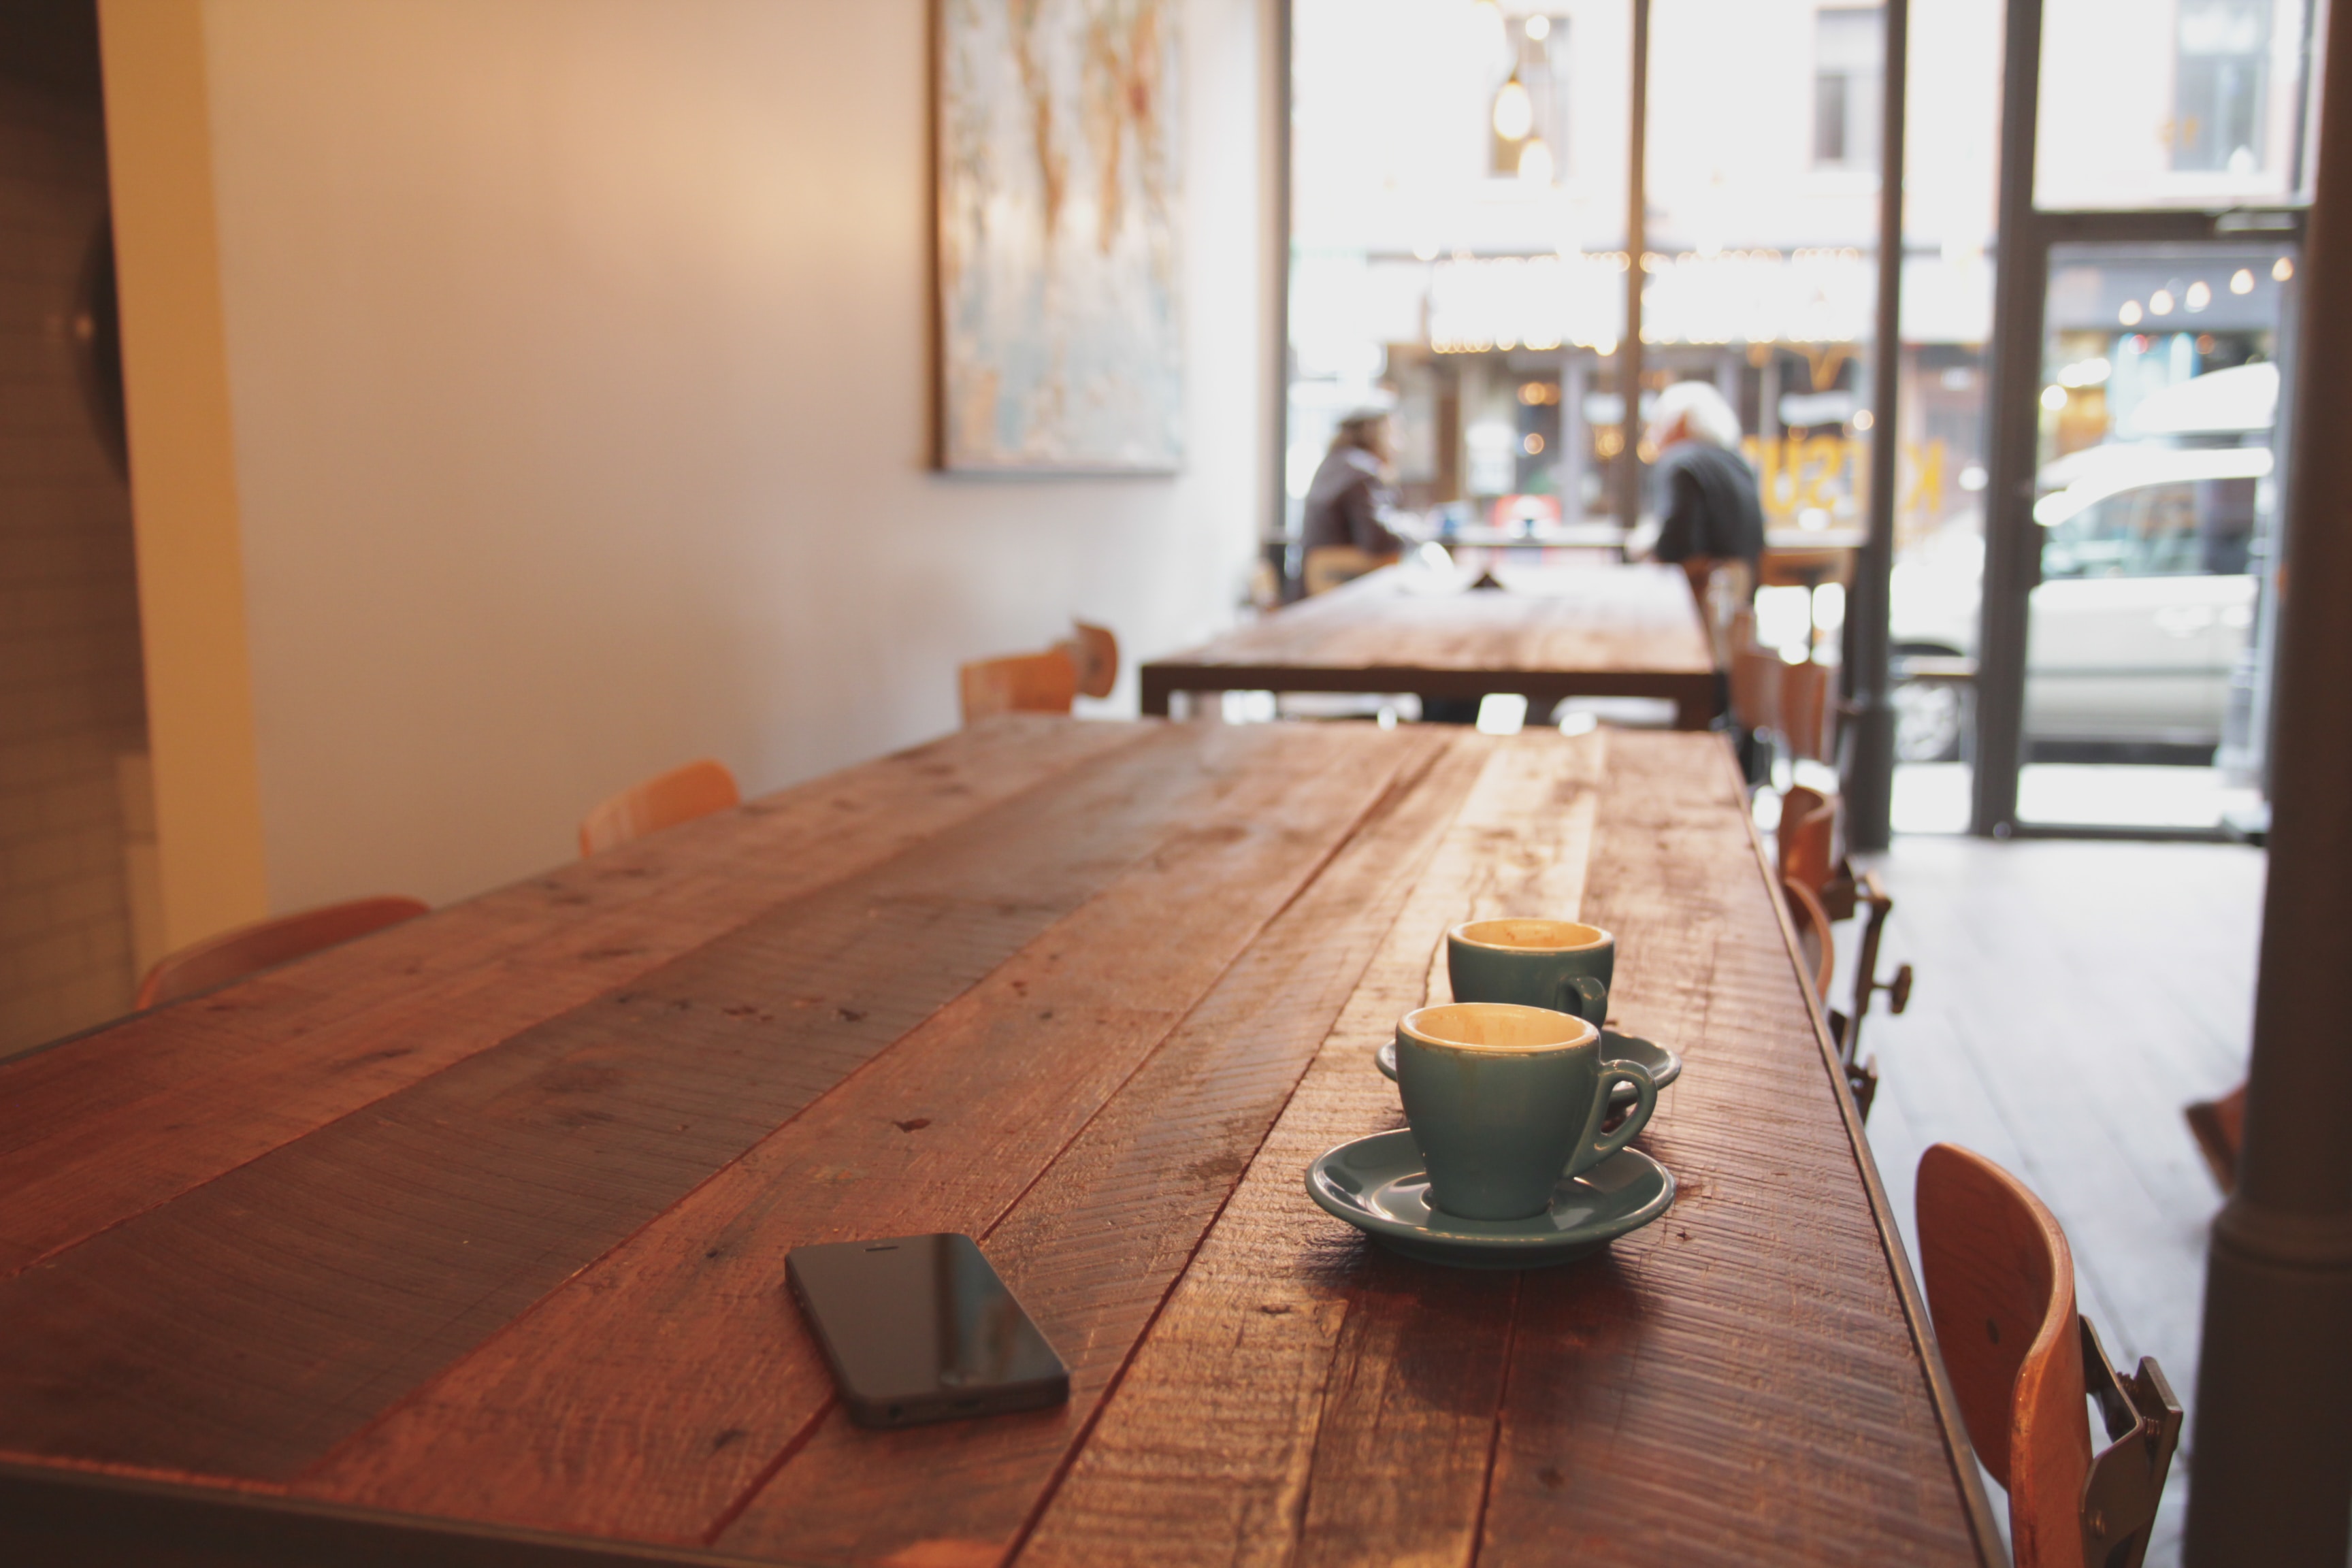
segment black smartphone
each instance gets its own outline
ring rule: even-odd
[[[851,1418],[864,1426],[897,1426],[1049,1406],[1067,1400],[1068,1370],[971,1238],[957,1233],[800,1247],[788,1255],[786,1278],[823,1348]]]

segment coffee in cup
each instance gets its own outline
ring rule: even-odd
[[[1398,1082],[1411,1131],[1427,1166],[1432,1206],[1465,1219],[1517,1220],[1545,1213],[1558,1184],[1619,1152],[1643,1128],[1654,1109],[1656,1089],[1648,1071],[1634,1062],[1603,1062],[1599,1029],[1584,1019],[1556,1009],[1497,1003],[1454,1003],[1408,1013],[1397,1026]],[[1638,1099],[1621,1125],[1604,1135],[1601,1131],[1614,1083],[1631,1083]]]

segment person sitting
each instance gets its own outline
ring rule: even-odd
[[[1660,530],[1651,553],[1655,560],[1682,565],[1704,613],[1709,611],[1709,583],[1727,578],[1716,591],[1737,607],[1751,601],[1766,535],[1757,478],[1738,451],[1742,433],[1738,416],[1713,384],[1685,381],[1665,388],[1655,399],[1644,438],[1654,451]]]
[[[1327,454],[1315,473],[1305,501],[1300,556],[1310,591],[1399,559],[1405,542],[1383,522],[1392,509],[1394,493],[1386,481],[1389,449],[1388,414],[1383,410],[1366,407],[1343,418]],[[1318,563],[1318,551],[1333,552]]]

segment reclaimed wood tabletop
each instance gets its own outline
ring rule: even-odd
[[[1632,731],[1497,738],[1448,726],[1122,724],[1014,716],[700,820],[293,964],[0,1063],[0,1560],[47,1564],[1154,1563],[1956,1563],[2001,1553],[1874,1171],[1717,737]],[[1640,1142],[1681,1184],[1668,1214],[1585,1260],[1528,1272],[1451,1270],[1389,1254],[1310,1203],[1302,1173],[1327,1148],[1402,1121],[1371,1055],[1403,1011],[1447,996],[1442,932],[1465,917],[1578,914],[1619,934],[1615,1019],[1686,1059]],[[809,1243],[935,1231],[974,1235],[1072,1369],[1066,1407],[885,1432],[850,1425],[783,1282],[786,1253]]]
[[[1675,701],[1680,728],[1703,729],[1718,710],[1718,683],[1711,647],[1684,574],[1676,566],[1601,563],[1557,567],[1499,567],[1492,574],[1501,589],[1473,589],[1468,573],[1442,574],[1403,565],[1385,568],[1276,612],[1193,649],[1144,663],[1139,671],[1143,711],[1165,716],[1174,692],[1228,691],[1412,693],[1426,699],[1475,700],[1490,693],[1517,693],[1546,706],[1566,697],[1641,697]]]

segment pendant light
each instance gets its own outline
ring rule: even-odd
[[[1520,80],[1516,68],[1496,93],[1493,112],[1493,123],[1496,134],[1506,142],[1517,142],[1527,138],[1533,126],[1534,113],[1531,97]]]

